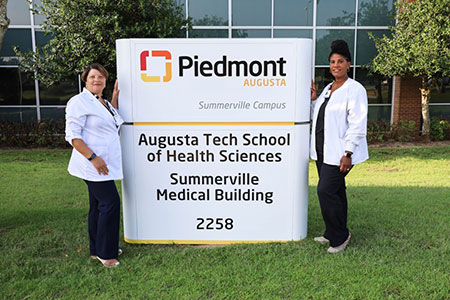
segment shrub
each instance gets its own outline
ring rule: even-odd
[[[71,147],[64,139],[65,129],[65,124],[64,120],[46,120],[39,122],[32,121],[22,122],[18,122],[4,121],[0,122],[0,147],[17,147],[28,148],[37,147],[60,148]]]
[[[402,120],[401,120],[391,125],[391,139],[395,141],[404,142],[408,142],[416,140],[419,138],[418,134],[419,132],[414,121]]]
[[[418,134],[418,130],[414,121],[407,121],[401,120],[391,125],[389,122],[383,121],[369,121],[367,127],[367,140],[369,144],[383,143],[396,141],[403,142],[408,142],[417,140],[419,138]]]
[[[449,140],[450,138],[450,124],[448,120],[441,120],[437,118],[432,118],[430,127],[431,133],[431,138],[436,141]]]
[[[390,127],[390,123],[383,121],[369,121],[367,125],[367,140],[369,144],[383,143],[388,141],[389,137]]]

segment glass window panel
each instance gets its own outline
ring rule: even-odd
[[[209,29],[203,30],[198,29],[194,30],[189,31],[189,37],[192,38],[228,38],[228,30],[226,29]]]
[[[42,14],[33,14],[34,16],[34,21],[35,25],[39,25],[43,24],[46,19],[46,16]],[[39,11],[39,8],[41,5],[42,4],[40,0],[33,0],[33,5],[34,9],[38,9]]]
[[[432,105],[429,107],[430,117],[431,118],[445,119],[449,121],[450,121],[450,105]]]
[[[45,32],[43,31],[35,31],[36,45],[39,49],[40,48],[46,44],[52,39],[55,37],[50,33],[51,34],[45,34]]]
[[[358,25],[365,26],[386,26],[395,24],[395,6],[393,0],[359,0],[358,5],[359,5],[358,12]]]
[[[269,29],[254,30],[238,29],[234,29],[236,30],[232,30],[232,37],[235,38],[270,38],[271,36],[271,30]]]
[[[370,75],[368,69],[356,68],[356,80],[360,83],[366,88],[368,99],[368,104],[390,104],[392,101],[392,78],[388,78],[384,76],[378,75]]]
[[[7,4],[7,15],[10,20],[10,25],[29,25],[31,24],[30,19],[30,6],[26,0],[10,0]]]
[[[228,25],[228,0],[189,0],[189,16],[193,18],[193,25],[210,26],[219,26]]]
[[[41,116],[41,120],[51,119],[54,120],[64,120],[65,118],[65,107],[54,107],[48,108],[50,107],[44,108],[41,107],[40,110]]]
[[[274,0],[274,25],[279,26],[313,26],[313,0]]]
[[[357,35],[357,54],[356,61],[358,65],[363,65],[367,64],[377,55],[377,51],[373,40],[369,38],[369,32],[371,32],[376,38],[380,38],[384,35],[390,36],[390,30],[358,30]]]
[[[274,37],[277,38],[312,38],[312,30],[307,30],[287,29],[282,29],[278,30],[274,30]]]
[[[450,77],[446,77],[444,78],[438,79],[432,84],[431,88],[430,99],[430,103],[450,103],[450,89],[449,85],[450,81]]]
[[[368,120],[371,121],[381,121],[390,122],[391,118],[391,107],[390,105],[388,106],[369,106],[368,109]]]
[[[232,25],[237,26],[271,26],[271,0],[232,0]]]
[[[37,117],[36,108],[10,108],[0,107],[0,121],[11,121],[18,122],[29,121],[33,121],[37,120]]]
[[[355,7],[356,5],[355,0],[341,0],[337,1],[333,0],[319,0],[317,4],[317,16],[316,22],[318,26],[355,26]]]
[[[329,67],[317,67],[319,68],[315,68],[315,76],[314,81],[315,83],[318,87],[317,91],[319,96],[322,91],[323,91],[324,87],[331,83],[334,79],[329,70]],[[354,77],[351,75],[353,74],[352,70],[348,73],[348,77],[350,78]]]
[[[18,68],[0,68],[0,105],[36,105],[35,87],[34,80],[32,74],[20,72]]]
[[[74,78],[73,80],[69,80],[63,81],[49,87],[47,87],[40,83],[39,85],[40,105],[65,105],[70,98],[79,93],[78,84],[78,79]]]
[[[322,91],[323,91],[324,87],[331,83],[334,79],[330,72],[328,67],[322,67],[318,68],[315,68],[315,76],[314,81],[317,87],[318,87],[317,92],[319,96]]]
[[[331,51],[330,47],[333,40],[344,40],[347,42],[351,54],[353,59],[354,55],[353,51],[354,47],[354,30],[316,30],[316,65],[329,65],[329,62],[328,58]],[[353,61],[352,59],[352,65]]]
[[[32,50],[31,33],[31,29],[8,29],[5,34],[3,41],[3,45],[0,54],[0,64],[17,64],[18,62],[16,58],[15,52],[13,50],[13,46],[18,46],[22,52],[27,52]]]

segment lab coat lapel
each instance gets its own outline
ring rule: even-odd
[[[111,120],[112,118],[114,122],[113,116],[109,113],[109,112],[105,106],[100,102],[100,100],[95,97],[90,91],[85,88],[83,90],[83,94],[84,92],[86,98],[91,101],[95,109],[94,113],[102,118],[106,120]]]

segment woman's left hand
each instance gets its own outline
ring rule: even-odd
[[[352,161],[351,157],[347,157],[344,155],[342,157],[340,161],[340,172],[343,173],[347,172],[351,169],[352,165]]]
[[[116,80],[114,86],[111,102],[111,103],[117,110],[118,106],[118,98],[120,90],[119,91],[118,84],[118,80]]]

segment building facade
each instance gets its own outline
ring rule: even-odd
[[[371,76],[364,67],[376,54],[376,49],[373,41],[369,39],[369,32],[378,37],[389,34],[388,26],[395,24],[395,15],[394,0],[205,0],[176,0],[179,4],[184,6],[185,14],[193,18],[193,28],[185,33],[188,38],[313,38],[314,78],[320,89],[332,80],[328,68],[328,57],[331,41],[338,39],[346,40],[351,50],[352,62],[350,76],[363,84],[367,89],[369,101],[369,119],[390,122],[406,118],[420,123],[420,94],[414,78],[388,78]],[[80,91],[82,87],[79,77],[50,87],[45,87],[30,74],[21,72],[12,47],[16,44],[23,51],[34,51],[50,40],[51,35],[45,35],[40,26],[46,17],[33,14],[27,0],[8,0],[7,12],[11,23],[5,35],[0,55],[0,120],[18,121],[56,119],[63,119],[65,106],[68,99]],[[432,92],[430,110],[431,116],[450,119],[450,100],[447,80],[440,81]],[[40,5],[40,0],[33,0],[33,5]]]

